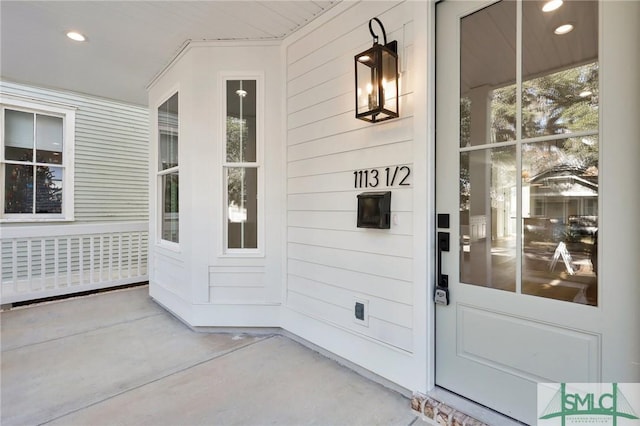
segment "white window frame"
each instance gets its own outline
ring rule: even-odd
[[[0,223],[47,222],[74,221],[74,163],[75,141],[75,127],[76,107],[60,103],[17,96],[1,93],[0,98],[0,128],[1,134],[0,151],[0,197],[2,204],[0,211]],[[4,213],[5,204],[5,168],[7,163],[12,165],[13,161],[5,160],[5,125],[4,118],[6,109],[30,113],[59,117],[63,120],[63,163],[55,166],[63,168],[62,191],[62,206],[61,213],[52,214],[32,213]]]
[[[180,252],[180,244],[182,233],[182,222],[178,216],[178,242],[176,242],[164,239],[162,233],[162,226],[164,202],[164,196],[162,184],[162,180],[163,176],[175,173],[178,173],[178,186],[179,190],[178,197],[178,215],[182,210],[179,170],[180,159],[182,157],[180,140],[181,136],[181,127],[180,112],[182,106],[180,92],[179,88],[174,88],[154,107],[155,139],[155,146],[156,154],[154,164],[156,179],[156,210],[155,214],[156,218],[156,239],[157,245],[176,252]],[[178,138],[178,166],[172,167],[167,169],[161,170],[159,166],[162,153],[160,147],[160,126],[158,120],[158,109],[175,95],[178,95],[178,122],[177,126]]]
[[[265,209],[264,196],[265,192],[264,183],[264,117],[265,113],[264,100],[264,72],[221,72],[218,79],[220,83],[219,87],[220,99],[220,121],[221,161],[221,174],[222,214],[221,231],[222,239],[221,252],[223,257],[264,257],[264,226]],[[226,142],[227,126],[226,114],[227,84],[229,80],[254,80],[256,84],[256,161],[237,163],[227,162]],[[257,168],[257,248],[228,248],[228,222],[229,218],[228,205],[228,189],[226,173],[227,168]]]

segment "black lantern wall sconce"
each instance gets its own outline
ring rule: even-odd
[[[356,118],[371,122],[378,122],[399,117],[398,86],[398,66],[397,41],[392,41],[388,44],[385,30],[379,19],[373,17],[369,22],[369,30],[373,38],[373,47],[355,56]],[[378,37],[374,32],[372,26],[373,20],[377,23],[382,31],[384,44],[378,44]]]

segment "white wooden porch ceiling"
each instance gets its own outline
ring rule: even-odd
[[[16,1],[1,0],[0,5],[0,41],[1,45],[0,74],[3,79],[52,88],[65,89],[142,105],[147,105],[146,86],[187,40],[280,40],[296,31],[335,5],[340,0],[266,1]],[[88,43],[71,42],[65,35],[68,30],[75,30],[87,35]]]
[[[598,58],[598,3],[591,0],[566,0],[559,10],[548,13],[541,12],[542,6],[546,0],[528,0],[523,2],[523,33],[522,72],[525,79],[593,61]],[[461,69],[461,93],[465,93],[470,89],[485,85],[495,87],[514,83],[516,72],[516,3],[512,1],[502,1],[464,18],[467,33],[462,36],[461,59],[466,66]],[[553,33],[556,27],[567,22],[573,24],[576,28],[568,34],[559,36]],[[479,7],[479,2],[469,1],[469,11]]]

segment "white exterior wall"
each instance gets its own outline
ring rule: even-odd
[[[253,43],[249,44],[193,42],[150,87],[151,131],[150,183],[155,190],[149,204],[151,221],[150,252],[150,290],[153,297],[194,326],[249,326],[270,327],[279,325],[279,307],[281,303],[282,269],[283,190],[282,113],[282,80],[280,48],[278,43]],[[264,91],[262,173],[263,179],[260,205],[265,219],[260,224],[261,252],[253,254],[226,254],[223,247],[224,215],[223,142],[224,105],[222,80],[226,76],[241,78],[261,77]],[[168,246],[157,240],[159,199],[156,180],[157,159],[157,107],[178,90],[179,93],[179,181],[180,240],[179,248]]]
[[[0,240],[2,250],[1,303],[11,303],[145,281],[147,280],[148,194],[147,168],[148,150],[148,108],[75,93],[41,88],[2,80],[0,87],[2,93],[38,102],[61,103],[75,108],[75,139],[73,169],[74,179],[74,220],[50,222],[6,222],[1,224]]]
[[[430,247],[433,210],[428,159],[432,158],[427,126],[427,23],[429,3],[421,2],[343,2],[281,43],[191,42],[150,86],[151,131],[150,182],[150,295],[192,326],[217,327],[281,327],[409,390],[426,391],[434,382],[428,370],[433,363],[431,304],[427,289],[431,274]],[[264,242],[261,253],[254,255],[229,255],[224,253],[223,125],[222,77],[226,75],[248,76],[262,74],[265,93],[263,163]],[[367,23],[375,15],[385,24],[389,41],[398,40],[401,66],[400,89],[400,118],[375,125],[354,119],[354,55],[372,46]],[[157,108],[178,90],[179,98],[180,245],[167,245],[157,240],[159,200],[157,177]],[[410,168],[409,186],[379,187],[375,190],[391,190],[394,221],[390,230],[357,229],[356,224],[357,194],[372,188],[354,189],[354,170],[406,166]],[[367,302],[368,326],[354,321],[355,298]]]
[[[431,220],[427,208],[430,192],[425,171],[427,166],[426,59],[427,3],[368,2],[346,4],[333,19],[288,40],[286,47],[287,81],[287,281],[283,327],[308,340],[411,390],[427,390],[427,270],[427,225]],[[354,56],[372,45],[367,22],[375,15],[385,26],[388,41],[397,40],[400,65],[400,118],[374,125],[354,118]],[[357,193],[391,189],[392,226],[389,230],[356,228]],[[391,168],[404,164],[411,168],[410,185],[386,187],[383,183],[375,188],[354,188],[354,171]],[[354,308],[355,299],[367,301],[368,326],[355,320]],[[374,30],[383,42],[379,27],[374,23]]]
[[[148,146],[148,112],[147,108],[76,93],[52,90],[3,81],[0,88],[3,93],[31,98],[36,102],[41,101],[57,102],[76,107],[75,150],[75,223],[91,223],[131,221],[148,221],[147,207],[148,203],[147,168]],[[13,226],[7,223],[2,226]]]

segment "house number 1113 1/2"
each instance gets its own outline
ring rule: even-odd
[[[354,176],[354,188],[374,188],[383,185],[389,187],[396,185],[401,186],[410,186],[410,184],[407,180],[411,173],[411,170],[409,166],[396,166],[394,167],[387,167],[383,169],[373,169],[357,170],[353,172]]]

